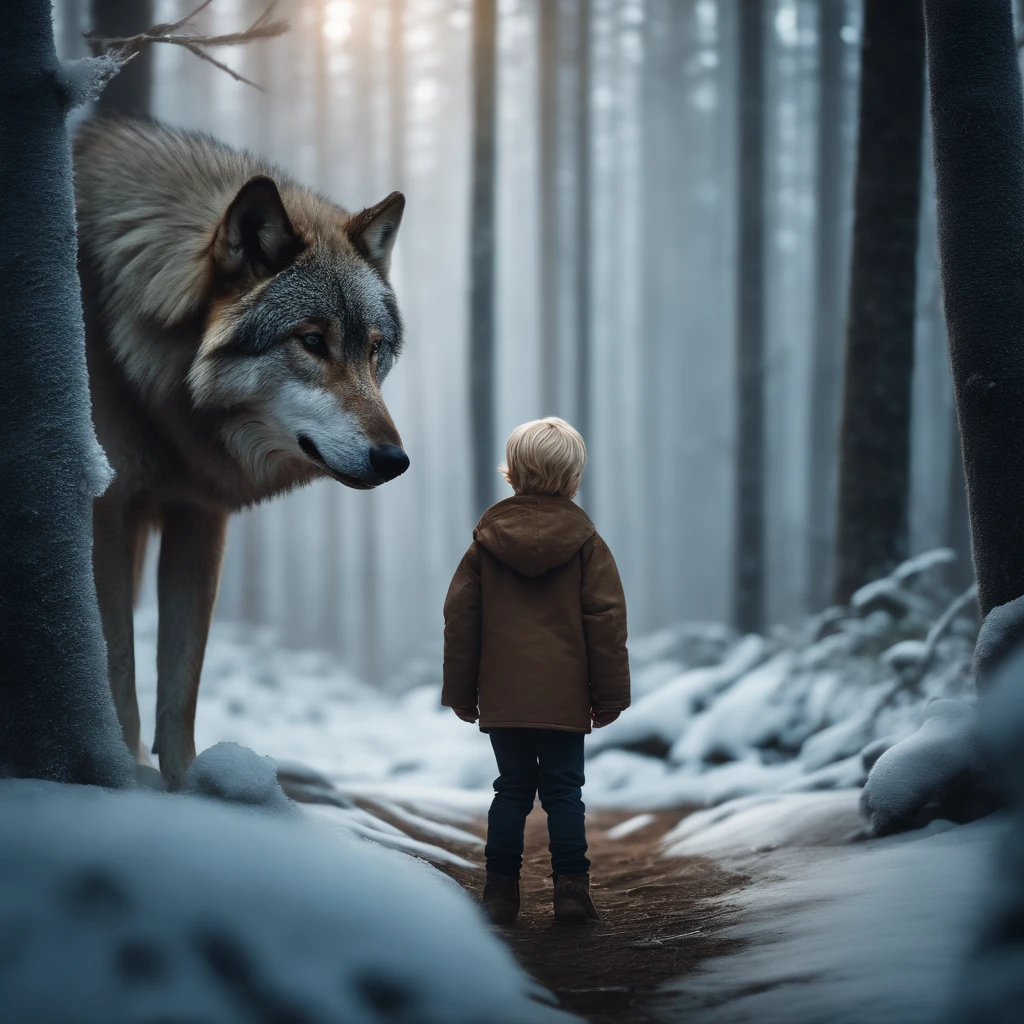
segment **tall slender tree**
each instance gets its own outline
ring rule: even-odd
[[[591,91],[590,85],[591,0],[578,0],[577,10],[576,69],[577,104],[576,129],[577,136],[576,157],[576,242],[575,323],[575,424],[585,438],[590,438],[591,396]]]
[[[738,202],[738,264],[736,329],[737,429],[734,561],[734,622],[741,631],[761,630],[764,616],[764,469],[765,458],[764,339],[765,275],[764,246],[764,7],[759,3],[740,3],[737,14],[739,75]]]
[[[548,0],[538,5],[537,20],[537,38],[538,156],[539,250],[537,264],[539,279],[539,329],[542,415],[550,415],[558,411],[560,391],[560,300],[560,246],[558,188],[560,105],[559,75],[560,33],[560,0]]]
[[[860,108],[840,446],[836,560],[833,599],[844,604],[860,586],[887,573],[908,555],[910,464],[911,391],[913,377],[924,86],[924,30],[920,3],[864,0],[861,52]]]
[[[124,115],[147,116],[151,110],[153,56],[151,46],[142,48],[101,93],[96,104],[97,113],[104,115]],[[92,32],[101,37],[126,37],[147,31],[154,23],[154,0],[91,0]]]
[[[122,739],[107,679],[107,662],[91,562],[92,499],[106,488],[112,474],[91,422],[77,256],[71,154],[66,118],[70,108],[92,97],[117,64],[110,56],[61,66],[55,52],[49,0],[25,0],[5,10],[0,46],[0,225],[7,243],[0,250],[0,324],[5,338],[19,340],[7,346],[0,398],[0,426],[5,440],[0,464],[4,485],[0,492],[0,705],[0,774],[115,786],[133,783],[133,761]]]
[[[1024,307],[1024,103],[1010,0],[965,5],[955,0],[925,0],[933,151],[936,176],[939,257],[955,399],[963,451],[974,562],[982,615],[1024,594],[1024,459]]]
[[[491,502],[495,493],[495,275],[497,0],[473,0],[472,58],[473,101],[472,114],[472,187],[470,221],[470,312],[469,335],[470,359],[470,426],[472,438],[473,498],[476,513],[481,513]]]
[[[818,7],[818,89],[815,250],[814,275],[814,305],[808,491],[809,544],[807,598],[811,609],[821,608],[830,598],[833,563],[836,475],[836,448],[838,441],[844,262],[842,252],[842,129],[844,44],[841,36],[846,14],[846,0],[820,0]]]

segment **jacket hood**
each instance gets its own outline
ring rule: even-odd
[[[507,566],[529,577],[535,577],[570,561],[595,532],[595,528],[585,511],[568,499],[556,496],[522,495],[499,502],[484,513],[474,531],[475,540]]]

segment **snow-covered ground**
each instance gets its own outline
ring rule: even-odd
[[[135,1024],[140,1021],[301,1021],[310,1024],[381,1024],[396,1021],[448,1024],[567,1022],[487,928],[479,911],[454,882],[415,859],[365,845],[317,826],[289,805],[257,756],[237,748],[216,748],[186,795],[109,791],[33,781],[0,779],[0,1019],[12,1022],[60,1021],[69,1024]],[[249,807],[226,805],[225,796]]]
[[[922,555],[856,595],[849,609],[832,609],[791,628],[741,638],[719,624],[688,624],[630,641],[634,704],[616,723],[588,737],[587,804],[646,809],[687,803],[706,805],[761,792],[798,792],[860,785],[867,774],[862,749],[874,743],[874,756],[920,726],[926,701],[934,697],[964,697],[976,627],[972,603],[962,602],[943,617],[953,598],[937,582],[948,552]],[[283,651],[268,632],[221,625],[213,630],[206,656],[196,724],[198,749],[229,739],[281,760],[306,764],[330,778],[343,792],[471,813],[485,810],[495,769],[487,738],[440,706],[440,664],[419,665],[419,684],[399,695],[367,687],[326,654]],[[144,736],[152,734],[155,699],[155,613],[141,612],[136,627],[137,669]]]
[[[996,815],[962,827],[939,821],[903,835],[850,844],[843,839],[858,827],[857,792],[851,791],[754,797],[690,816],[665,840],[668,854],[708,856],[750,879],[743,889],[720,899],[733,913],[725,934],[741,943],[737,953],[710,961],[701,971],[669,987],[674,994],[661,1019],[740,1024],[930,1024],[943,1019],[961,983],[966,958],[973,945],[991,883],[996,849],[1007,833],[1008,821]]]

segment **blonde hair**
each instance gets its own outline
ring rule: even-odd
[[[562,418],[552,416],[524,423],[513,430],[506,443],[506,464],[499,467],[499,471],[517,494],[556,495],[571,499],[578,491],[586,459],[586,447],[582,436]]]

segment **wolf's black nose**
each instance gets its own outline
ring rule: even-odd
[[[409,466],[409,459],[406,453],[401,447],[389,444],[375,446],[370,449],[369,458],[372,469],[382,481],[390,481],[405,472]]]

